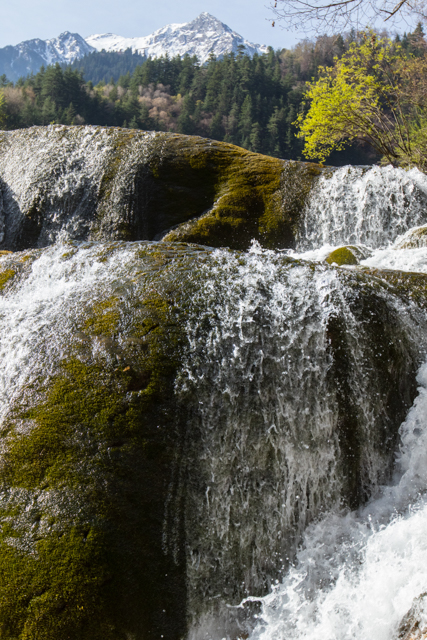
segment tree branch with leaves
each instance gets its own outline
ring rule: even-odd
[[[353,43],[341,59],[335,59],[334,67],[321,67],[318,81],[310,83],[304,96],[310,107],[298,116],[296,123],[299,128],[298,137],[304,138],[305,144],[303,153],[308,158],[324,162],[333,150],[341,150],[349,143],[356,140],[370,144],[388,162],[402,166],[418,166],[423,169],[427,169],[427,57],[415,58],[405,57],[401,48],[387,39],[378,39],[372,31],[365,34],[362,44]]]

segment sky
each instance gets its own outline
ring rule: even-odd
[[[54,37],[65,31],[75,32],[84,37],[97,33],[114,33],[126,37],[145,36],[170,23],[182,23],[191,21],[203,11],[207,11],[251,42],[270,45],[277,49],[285,47],[289,48],[305,36],[301,33],[289,32],[277,25],[272,27],[273,13],[268,7],[268,0],[163,0],[159,2],[151,0],[81,0],[25,0],[13,0],[13,2],[2,2],[0,29],[0,47],[17,44],[25,40],[36,38],[46,39]]]

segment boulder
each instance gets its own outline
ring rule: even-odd
[[[414,600],[413,604],[407,614],[403,618],[399,627],[397,636],[398,640],[425,640],[427,637],[427,626],[425,622],[426,606],[426,594],[424,593]]]
[[[370,254],[371,250],[361,245],[357,246],[350,245],[341,247],[334,250],[326,257],[325,261],[330,265],[343,266],[347,265],[350,266],[357,265],[361,262],[359,261],[367,258]]]
[[[293,247],[297,222],[313,184],[323,170],[319,165],[281,160],[249,152],[233,145],[192,136],[111,128],[54,125],[0,133],[0,249],[18,250],[47,246],[58,240],[173,240],[244,249],[255,239],[268,248]]]
[[[419,344],[415,328],[424,316],[407,296],[412,287],[425,292],[426,275],[389,284],[378,272],[345,270],[300,261],[278,254],[213,250],[197,245],[116,241],[107,243],[72,243],[0,256],[0,298],[2,314],[1,443],[0,470],[0,630],[7,639],[138,640],[162,636],[169,639],[238,637],[250,631],[252,614],[237,606],[246,595],[264,595],[285,570],[308,523],[332,503],[355,508],[391,476],[399,426],[415,395]]]
[[[411,249],[427,247],[427,226],[421,226],[414,228],[410,229],[402,236],[395,242],[394,249]]]

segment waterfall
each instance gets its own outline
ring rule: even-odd
[[[427,254],[421,230],[411,246],[409,229],[427,224],[427,178],[417,170],[357,166],[332,169],[265,160],[268,190],[253,191],[255,155],[188,138],[181,163],[179,136],[84,128],[57,127],[1,135],[0,238],[3,247],[27,251],[0,251],[0,424],[0,575],[0,626],[32,638],[58,622],[59,636],[75,637],[77,627],[98,638],[101,623],[105,639],[158,637],[193,640],[396,640],[415,624],[423,631],[427,618],[427,424],[426,302]],[[217,247],[153,240],[172,227],[200,220],[203,233],[220,228]],[[76,564],[77,583],[64,578],[61,545],[72,536],[80,541],[66,559],[78,557],[83,548],[89,583]],[[342,267],[324,260],[334,247],[356,245],[360,263]],[[229,237],[232,248],[241,230],[259,233],[248,251],[222,247]],[[254,217],[247,222],[235,199],[242,192]],[[220,150],[223,155],[215,181],[211,170]],[[22,570],[19,598],[15,598],[14,576]],[[276,229],[281,235],[278,249],[269,249]],[[103,542],[91,556],[92,534]],[[78,623],[61,615],[78,610]],[[233,233],[213,225],[227,220]],[[201,178],[212,179],[205,191],[198,186]]]
[[[410,228],[427,222],[427,177],[417,169],[407,171],[390,167],[359,167],[345,166],[321,177],[312,194],[303,216],[297,236],[298,251],[319,248],[323,245],[358,244],[366,244],[373,248],[386,246]]]
[[[385,290],[379,295],[374,291],[376,310],[369,311],[367,289],[363,311],[357,303],[359,284],[355,272],[314,265],[276,252],[262,250],[256,242],[245,256],[218,249],[203,267],[209,273],[193,301],[194,316],[190,315],[188,327],[189,349],[176,389],[185,402],[196,404],[188,442],[197,442],[195,457],[190,463],[193,480],[187,493],[188,549],[188,588],[195,623],[189,638],[221,638],[244,632],[245,622],[232,617],[245,617],[245,607],[235,609],[239,597],[273,588],[273,577],[285,579],[304,531],[327,513],[340,514],[344,508],[377,494],[379,487],[391,479],[396,442],[391,424],[396,419],[396,430],[411,403],[407,388],[397,386],[394,379],[381,380],[380,356],[396,341],[386,357],[401,362],[400,379],[410,378],[411,363],[418,361],[425,341],[419,325],[426,326],[419,314]],[[341,340],[346,341],[347,373],[339,369],[340,384],[348,384],[349,394],[344,401],[334,373],[341,347],[335,344],[334,331],[339,326]],[[391,410],[390,395],[398,394],[403,403]],[[380,322],[379,334],[372,335],[370,323]],[[221,610],[219,596],[229,604],[228,610]],[[214,610],[203,613],[210,601]],[[377,439],[384,428],[389,434]]]
[[[358,511],[341,515],[332,513],[307,529],[295,563],[282,584],[275,586],[271,594],[264,599],[261,619],[252,637],[261,640],[276,638],[314,640],[315,638],[357,640],[370,636],[383,640],[395,638],[401,623],[416,599],[425,594],[427,549],[425,535],[427,520],[425,493],[427,487],[426,426],[427,396],[427,365],[423,364],[418,373],[419,392],[414,404],[400,429],[401,442],[396,462],[396,483],[382,489],[380,496]],[[425,614],[417,620],[425,625]]]
[[[366,504],[355,510],[331,508],[307,526],[289,569],[262,599],[250,596],[241,601],[241,610],[258,604],[260,608],[254,616],[257,621],[250,640],[363,640],[368,637],[383,640],[424,637],[427,627],[427,607],[424,599],[427,582],[427,546],[426,542],[427,512],[427,362],[419,367],[417,378],[417,395],[399,430],[399,442],[395,452],[392,481],[379,484]],[[299,242],[300,252],[289,252],[295,258],[322,261],[331,247],[344,243],[369,245],[369,257],[361,262],[363,266],[427,274],[427,250],[420,245],[402,250],[399,239],[409,228],[426,222],[424,205],[426,186],[425,176],[414,170],[406,172],[390,169],[345,167],[322,179],[307,209]],[[374,429],[379,416],[370,414],[371,425]],[[424,353],[423,339],[420,335],[420,354]]]

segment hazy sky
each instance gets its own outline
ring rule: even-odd
[[[84,37],[92,34],[109,32],[129,37],[134,36],[144,36],[169,23],[178,23],[190,21],[203,11],[207,11],[252,42],[270,45],[276,48],[288,47],[302,39],[305,35],[288,32],[277,26],[271,27],[272,13],[268,7],[268,0],[168,0],[157,1],[149,0],[72,0],[13,0],[13,2],[2,2],[0,29],[0,47],[17,44],[21,41],[36,38],[46,39],[54,37],[65,31],[77,32]]]

